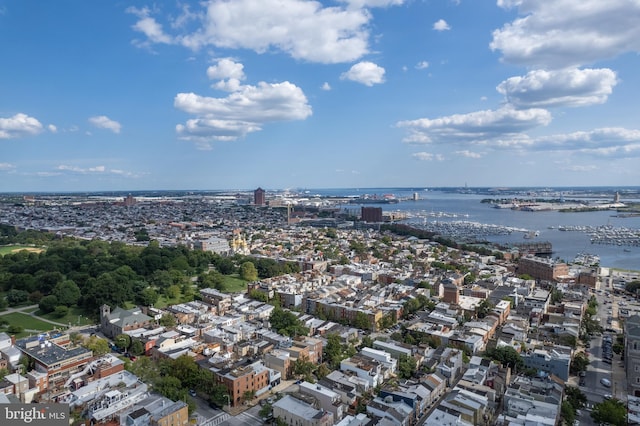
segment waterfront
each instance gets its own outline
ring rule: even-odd
[[[600,256],[601,266],[625,269],[640,270],[640,247],[632,245],[598,244],[592,243],[590,234],[586,231],[599,227],[606,227],[614,229],[624,228],[633,233],[640,233],[640,216],[620,217],[613,210],[580,212],[541,211],[535,212],[492,208],[489,204],[480,202],[488,195],[411,189],[379,189],[367,189],[368,193],[392,193],[401,200],[398,204],[380,205],[385,213],[397,212],[410,216],[405,222],[421,226],[429,222],[444,226],[449,223],[466,224],[470,227],[481,224],[513,229],[511,233],[497,232],[493,235],[481,236],[490,242],[509,243],[544,241],[552,242],[553,256],[570,262],[580,253],[590,253]],[[357,196],[362,191],[345,189],[317,192],[323,195]],[[343,205],[344,208],[354,209],[359,207]],[[417,200],[411,200],[414,194],[419,195]]]

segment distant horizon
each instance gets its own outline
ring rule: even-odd
[[[0,196],[6,196],[28,194],[74,195],[75,194],[116,194],[121,195],[141,193],[199,193],[214,192],[219,193],[242,192],[252,192],[259,188],[261,188],[268,192],[284,192],[288,191],[297,192],[306,192],[326,190],[335,191],[352,190],[364,192],[368,190],[396,190],[415,191],[422,190],[426,192],[430,191],[447,190],[487,190],[504,191],[533,190],[571,190],[606,190],[611,191],[622,190],[633,190],[640,191],[640,185],[632,185],[622,186],[612,185],[586,186],[546,186],[435,186],[431,187],[419,186],[384,186],[362,187],[304,187],[282,188],[271,188],[260,186],[242,189],[238,188],[230,189],[161,189],[117,190],[73,191],[10,191],[0,192]]]

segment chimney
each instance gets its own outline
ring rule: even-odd
[[[11,345],[14,346],[16,341],[15,335],[11,335]]]

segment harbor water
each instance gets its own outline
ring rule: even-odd
[[[505,243],[534,242],[551,242],[553,251],[552,257],[571,262],[579,253],[587,253],[600,256],[600,266],[624,269],[640,270],[640,246],[629,239],[624,245],[605,239],[599,242],[593,242],[595,231],[605,236],[605,231],[640,236],[640,216],[620,217],[615,210],[574,212],[548,211],[528,211],[493,208],[491,204],[482,202],[483,199],[492,198],[486,195],[417,189],[403,189],[375,188],[365,190],[352,189],[326,190],[317,193],[326,196],[343,196],[356,197],[365,194],[387,194],[391,192],[400,201],[395,204],[367,204],[367,206],[381,206],[384,213],[397,212],[408,217],[403,222],[421,226],[446,228],[450,223],[461,229],[484,229],[477,224],[490,225],[498,230],[508,229],[512,232],[495,232],[485,235],[480,231],[479,237],[492,242]],[[343,208],[360,209],[357,205],[351,204]]]

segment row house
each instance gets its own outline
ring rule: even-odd
[[[316,399],[318,408],[332,413],[335,421],[339,421],[346,415],[348,407],[342,401],[340,394],[331,389],[320,384],[313,384],[305,381],[299,384],[299,392],[303,395],[307,395]]]
[[[286,424],[290,426],[334,426],[334,418],[332,413],[324,410],[315,408],[313,404],[314,401],[299,394],[294,395],[287,394],[272,405],[273,412],[273,416]]]
[[[236,406],[242,403],[247,392],[253,392],[257,394],[266,389],[269,390],[270,380],[269,369],[265,368],[261,361],[249,365],[234,367],[236,368],[213,369],[216,382],[225,386],[228,393],[231,397],[230,401],[232,406]]]
[[[355,356],[342,360],[340,364],[340,370],[347,372],[351,372],[368,383],[369,387],[375,387],[381,384],[384,380],[382,369],[382,365],[378,362],[368,357],[360,355],[355,355]]]

